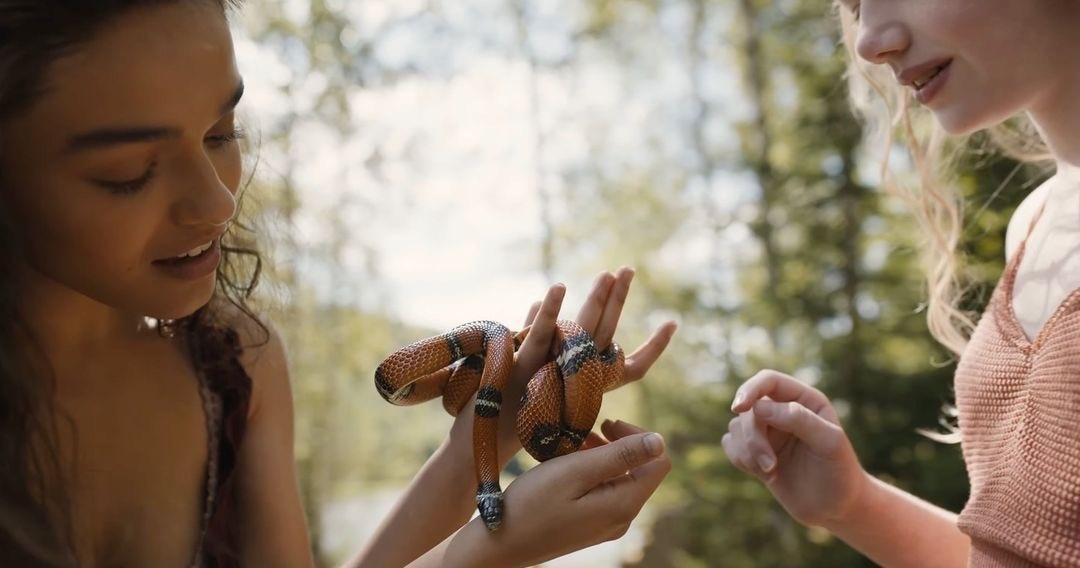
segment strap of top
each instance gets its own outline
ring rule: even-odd
[[[1008,288],[1011,290],[1012,282],[1015,278],[1026,251],[1027,244],[1032,234],[1035,227],[1041,218],[1046,208],[1045,201],[1040,207],[1029,223],[1029,226],[1025,235],[1011,256],[1006,263],[1004,275],[1004,279],[1009,280]],[[1009,295],[1012,295],[1010,290]]]
[[[1024,239],[1025,244],[1031,235],[1036,225],[1041,218],[1046,208],[1046,202],[1044,202],[1030,222],[1027,232]]]
[[[205,539],[210,520],[215,506],[215,499],[218,489],[218,466],[220,447],[220,435],[222,416],[222,402],[220,396],[212,390],[204,373],[200,371],[196,373],[199,381],[199,389],[203,404],[208,435],[208,453],[207,474],[205,480],[204,511],[199,530],[198,542],[192,564],[192,568],[199,568],[203,566],[204,560],[202,552]]]

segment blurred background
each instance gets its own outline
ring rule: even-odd
[[[270,266],[261,290],[289,347],[297,412],[298,468],[319,565],[334,566],[359,549],[415,472],[446,434],[451,421],[438,404],[395,408],[378,397],[371,378],[379,360],[397,347],[468,321],[493,318],[516,329],[550,282],[567,283],[566,317],[572,317],[597,271],[631,265],[638,271],[617,340],[632,349],[667,318],[682,323],[671,347],[647,379],[606,397],[602,417],[624,418],[664,433],[675,461],[675,469],[626,537],[547,564],[551,566],[830,567],[871,565],[826,533],[795,524],[757,482],[731,468],[720,446],[734,387],[763,367],[785,370],[831,395],[868,471],[942,506],[959,511],[968,493],[959,447],[934,443],[915,430],[936,427],[951,396],[952,363],[926,330],[916,230],[902,206],[878,190],[879,144],[866,139],[847,102],[844,56],[828,0],[265,0],[249,3],[235,19],[239,62],[247,85],[244,107],[255,174],[245,205],[257,221]],[[969,308],[980,309],[1002,267],[1004,224],[1036,175],[1004,159],[973,153],[974,174],[960,180],[972,201],[964,246],[981,285],[972,292]],[[903,177],[904,154],[893,157]],[[532,466],[522,458],[510,471]]]

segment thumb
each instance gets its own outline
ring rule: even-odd
[[[813,452],[825,457],[830,457],[842,447],[845,436],[842,428],[810,410],[805,406],[796,402],[781,403],[765,399],[756,401],[753,406],[755,417],[775,429],[789,433],[805,443]]]
[[[598,485],[613,478],[623,475],[632,470],[655,459],[663,454],[665,445],[662,436],[656,433],[640,433],[621,438],[605,445],[571,454],[575,461],[570,466],[582,496]]]

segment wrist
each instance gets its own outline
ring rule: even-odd
[[[823,523],[822,527],[835,534],[843,534],[851,527],[859,525],[876,510],[884,487],[881,482],[864,470],[860,469],[859,474],[856,478],[855,487],[851,496],[845,506],[840,509],[837,514]]]
[[[440,565],[448,568],[496,565],[503,566],[515,566],[519,564],[512,556],[512,550],[506,550],[502,543],[501,533],[490,533],[482,523],[480,519],[476,518],[466,524],[451,538]]]
[[[473,503],[475,488],[475,469],[472,457],[472,447],[456,441],[448,436],[436,450],[430,459],[433,467],[443,475],[448,476],[451,480],[452,486],[458,488],[461,494],[466,496],[469,502]]]

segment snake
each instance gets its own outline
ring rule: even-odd
[[[473,433],[473,457],[477,484],[476,498],[478,513],[489,531],[496,531],[503,522],[504,503],[497,452],[498,419],[515,354],[531,330],[531,326],[516,332],[495,321],[476,321],[460,325],[445,333],[417,341],[392,353],[379,364],[375,372],[375,386],[382,398],[395,405],[404,406],[417,404],[441,397],[444,408],[451,416],[458,416],[475,393]],[[527,381],[515,422],[516,433],[524,449],[539,462],[577,451],[592,430],[600,410],[603,394],[626,383],[625,354],[615,341],[599,352],[593,337],[577,323],[569,320],[556,320],[547,362]]]

